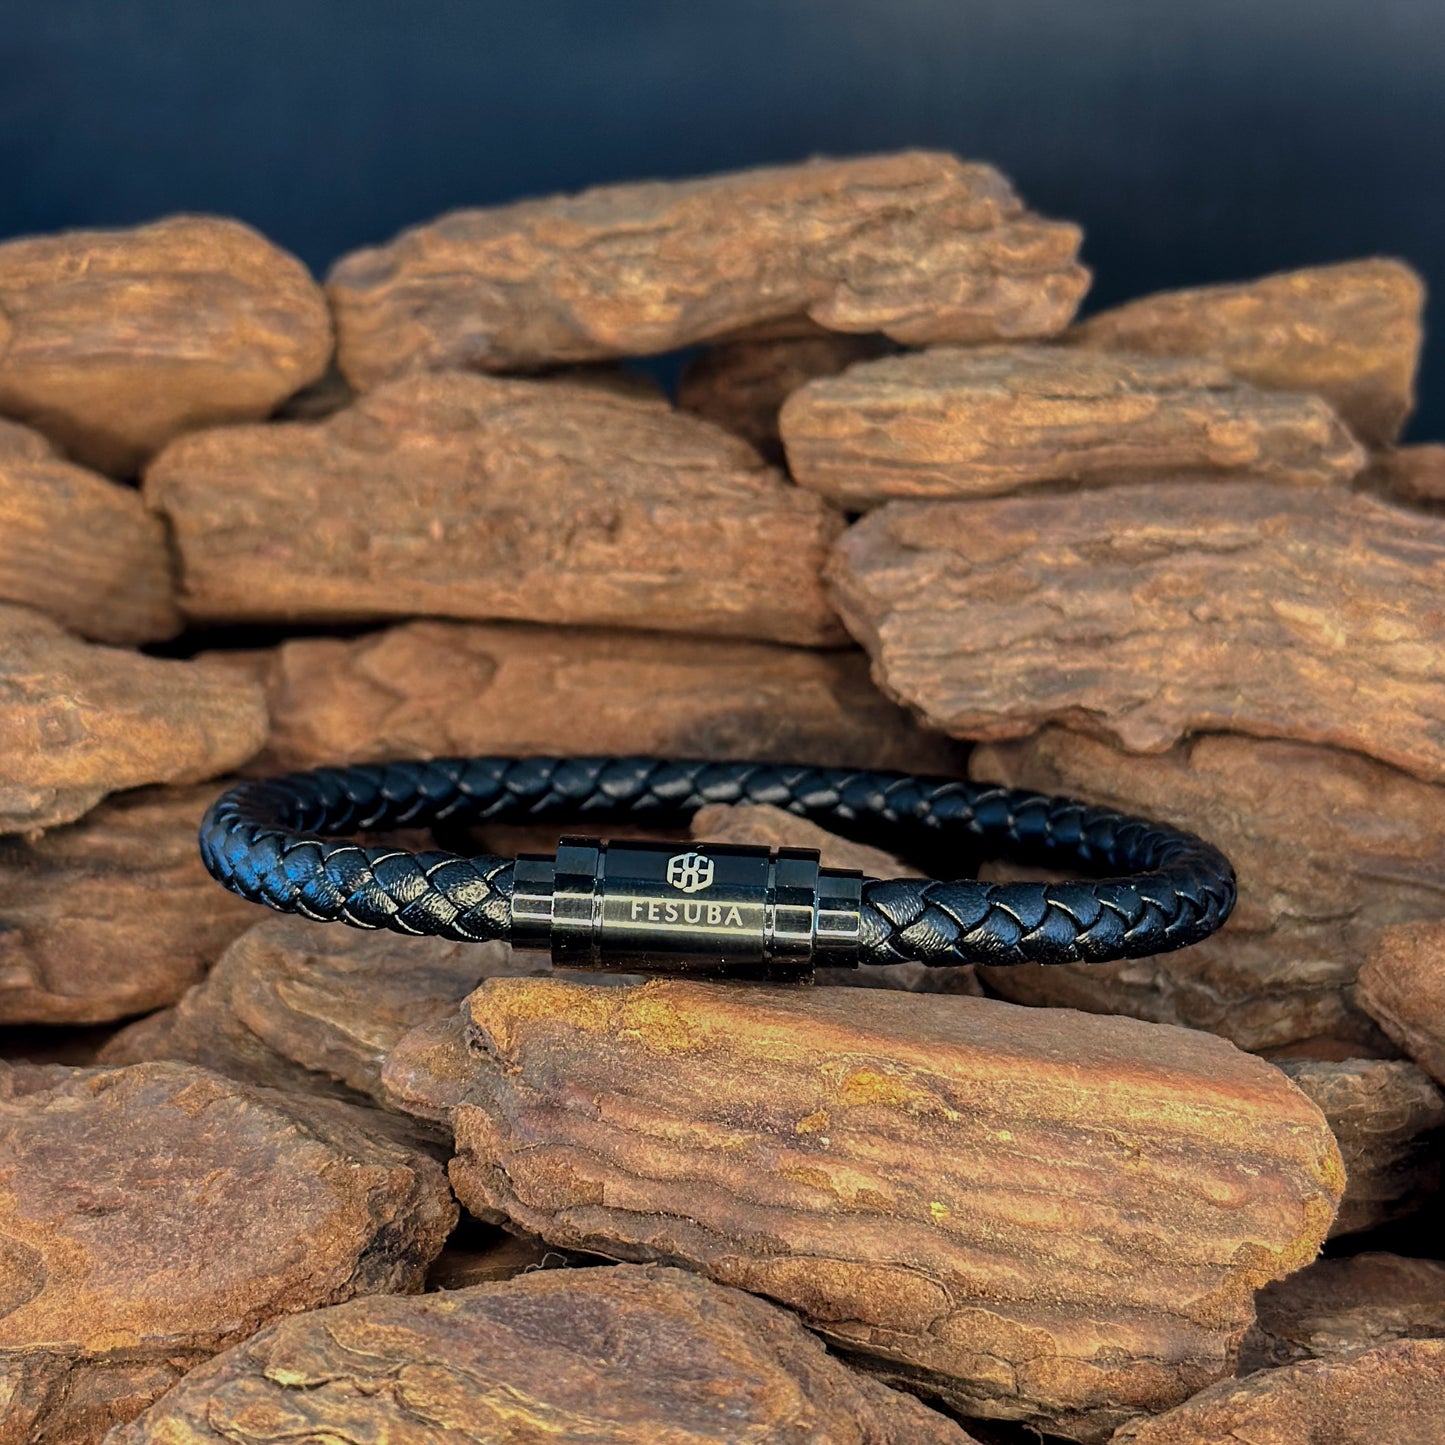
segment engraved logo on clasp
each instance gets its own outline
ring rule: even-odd
[[[710,887],[714,880],[714,860],[695,852],[687,852],[670,857],[667,866],[667,883],[684,893],[695,893]]]

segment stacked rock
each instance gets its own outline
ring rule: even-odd
[[[0,1303],[0,1439],[39,1441],[381,1440],[992,1441],[1001,1421],[1068,1441],[1435,1440],[1445,1435],[1445,1336],[1438,1251],[1419,1222],[1441,1206],[1445,1094],[1445,448],[1395,446],[1412,404],[1423,289],[1407,266],[1377,259],[1150,298],[1074,323],[1087,283],[1077,227],[1033,215],[992,167],[913,152],[595,191],[449,215],[338,262],[325,286],[244,225],[203,218],[0,244],[0,908]],[[208,881],[193,849],[199,813],[228,776],[323,764],[473,753],[619,752],[950,771],[1094,800],[1187,826],[1232,854],[1242,903],[1220,935],[1179,955],[1115,965],[830,971],[815,990],[559,976],[504,947],[361,934],[257,913]],[[908,868],[763,807],[695,819],[698,837],[818,846],[837,867]],[[675,403],[624,363],[691,347]]]

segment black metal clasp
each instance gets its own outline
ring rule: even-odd
[[[685,844],[566,838],[553,856],[523,854],[515,861],[511,938],[517,948],[549,950],[555,966],[805,982],[816,965],[851,967],[858,963],[862,873],[822,868],[816,851],[715,844]]]

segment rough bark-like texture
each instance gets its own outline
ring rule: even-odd
[[[942,154],[909,152],[839,161],[820,161],[675,182],[620,185],[493,208],[455,212],[339,261],[327,281],[337,322],[340,364],[352,383],[364,389],[412,368],[522,370],[560,362],[653,354],[800,317],[842,333],[884,333],[905,344],[1035,337],[1057,333],[1070,322],[1090,278],[1077,261],[1079,229],[1029,214],[997,170]]]
[[[613,990],[515,978],[487,982],[445,1034],[434,1025],[405,1038],[386,1063],[385,1083],[403,1105],[451,1113],[458,1141],[451,1178],[468,1210],[568,1246],[631,1259],[665,1258],[790,1305],[827,1338],[887,1377],[943,1397],[965,1413],[1023,1420],[1091,1441],[1139,1411],[1166,1408],[1232,1368],[1231,1352],[1251,1316],[1252,1289],[1313,1259],[1344,1183],[1338,1152],[1318,1110],[1274,1068],[1204,1034],[965,998],[839,988],[788,990],[664,981]]]
[[[1423,281],[1409,265],[1389,259],[1367,259],[1277,274],[1250,282],[1209,286],[1151,295],[1089,318],[1067,335],[1070,342],[1092,349],[1174,357],[1204,357],[1221,363],[1235,374],[1262,387],[1316,393],[1328,400],[1361,440],[1376,447],[1394,441],[1414,404],[1415,377],[1422,341]]]
[[[243,660],[265,684],[271,720],[270,742],[254,767],[267,770],[364,761],[453,755],[614,753],[954,771],[962,752],[953,741],[923,730],[872,686],[862,653],[818,652],[750,642],[495,624],[421,622],[402,625],[354,640],[303,638]]]
[[[1442,1162],[1445,1158],[1445,1097],[1423,1071],[1407,1061],[1369,1059],[1339,1062],[1302,1059],[1278,1059],[1278,1066],[1321,1108],[1340,1147],[1346,1170],[1346,1188],[1330,1235],[1339,1236],[1374,1228],[1436,1204],[1442,1181]]]
[[[1284,1279],[1266,1286],[1257,1296],[1257,1318],[1241,1350],[1241,1373],[1293,1363],[1306,1358],[1334,1358],[1401,1338],[1445,1338],[1445,1262],[1367,1252],[1350,1258],[1323,1259]]]
[[[1389,450],[1378,454],[1361,478],[1362,485],[1407,504],[1429,508],[1445,506],[1445,444],[1430,443]]]
[[[846,533],[828,566],[833,595],[852,633],[868,647],[880,685],[943,731],[987,741],[1024,736],[1053,721],[1145,753],[1162,752],[1191,731],[1224,730],[1332,744],[1361,752],[1428,779],[1445,780],[1445,676],[1440,619],[1445,603],[1445,519],[1337,488],[1318,492],[1248,481],[1205,485],[1179,480],[1098,491],[959,503],[895,503],[862,519]]]
[[[1075,733],[1049,728],[1027,742],[979,747],[969,762],[974,778],[1078,797],[1181,825],[1213,841],[1232,859],[1240,884],[1239,904],[1223,932],[1189,949],[1152,959],[1098,965],[1030,966],[987,971],[989,987],[1021,1002],[1118,1013],[1212,1030],[1249,1049],[1270,1048],[1319,1037],[1354,1042],[1348,1053],[1394,1051],[1356,1003],[1352,987],[1361,963],[1383,927],[1440,913],[1439,879],[1445,875],[1445,791],[1366,758],[1316,746],[1217,734],[1199,737],[1159,756],[1136,757]]]
[[[624,1445],[735,1445],[742,1440],[794,1445],[966,1445],[971,1437],[945,1417],[845,1366],[781,1309],[674,1269],[621,1267],[603,1270],[551,1271],[417,1299],[374,1298],[285,1320],[196,1371],[144,1417],[112,1436],[111,1445],[259,1445],[279,1439],[386,1441],[386,1445],[432,1445],[442,1439],[460,1442],[584,1441]]]
[[[1044,481],[1089,483],[1147,481],[1175,472],[1198,472],[1200,479],[1246,475],[1285,483],[1345,482],[1365,466],[1365,454],[1327,404],[1313,395],[1259,391],[1210,361],[1101,354],[1038,345],[935,349],[860,363],[839,376],[814,380],[789,396],[778,419],[790,471],[799,483],[855,510],[894,498],[971,498],[1009,493]]]
[[[783,451],[777,416],[785,399],[805,383],[819,377],[836,375],[857,362],[875,358],[890,348],[882,337],[822,333],[812,336],[728,342],[711,348],[683,367],[676,396],[679,407],[699,415],[750,441],[770,461],[782,461]]]
[[[76,231],[0,244],[0,411],[38,427],[78,460],[116,475],[132,475],[144,458],[182,430],[266,416],[278,402],[323,374],[333,345],[325,297],[300,262],[239,222],[211,217],[180,216],[125,231]]]
[[[32,839],[0,838],[0,1023],[92,1023],[121,1019],[172,1003],[206,971],[233,938],[256,921],[255,908],[220,888],[203,870],[195,840],[201,816],[218,789],[215,784],[185,789],[144,789],[106,801],[79,822]]]
[[[253,906],[248,910],[254,926],[232,943],[208,976],[173,1009],[125,1029],[102,1050],[104,1060],[118,1064],[165,1058],[201,1064],[245,1081],[303,1092],[337,1092],[379,1100],[381,1063],[388,1050],[409,1030],[432,1019],[451,1015],[483,978],[550,971],[545,955],[514,952],[504,943],[471,944],[360,931],[286,916],[267,916]]]
[[[442,374],[411,377],[380,389],[323,422],[224,428],[178,440],[147,469],[146,494],[173,524],[181,561],[181,608],[199,619],[320,622],[422,614],[629,626],[812,644],[842,639],[817,574],[842,519],[766,465],[746,443],[659,400],[586,384]]]
[[[104,642],[136,643],[168,638],[180,630],[181,618],[175,606],[171,556],[164,523],[147,509],[138,493],[63,460],[40,433],[11,423],[0,421],[0,600],[35,607],[82,635]]]
[[[1359,974],[1357,998],[1359,1005],[1434,1078],[1445,1084],[1445,918],[1390,927],[1382,932]]]
[[[22,1066],[0,1072],[0,1248],[5,1260],[0,1365],[25,1387],[0,1403],[0,1437],[91,1442],[110,1424],[133,1415],[185,1369],[282,1315],[370,1293],[419,1290],[457,1215],[441,1169],[430,1156],[398,1144],[369,1125],[367,1113],[328,1101],[305,1100],[243,1086],[204,1070],[175,1064],[150,1064],[124,1070]]]
[[[855,869],[873,878],[922,877],[919,869],[875,847],[850,841],[772,805],[714,804],[701,809],[691,820],[691,833],[694,840],[787,847],[817,849],[824,867]],[[934,968],[916,962],[891,965],[862,964],[853,969],[821,968],[814,973],[818,984],[906,989],[911,991],[982,994],[972,966]]]
[[[109,793],[156,782],[189,783],[220,775],[244,762],[261,748],[268,729],[264,696],[260,686],[229,668],[201,662],[159,659],[79,641],[51,620],[28,609],[0,604],[0,833],[42,828],[79,818]]]
[[[1445,1436],[1445,1340],[1401,1340],[1339,1360],[1312,1360],[1217,1384],[1184,1405],[1155,1420],[1139,1422],[1115,1435],[1115,1445],[1306,1445],[1437,1445]]]

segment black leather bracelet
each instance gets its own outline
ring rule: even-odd
[[[1236,900],[1233,870],[1219,851],[1188,833],[1073,801],[949,779],[840,768],[603,757],[447,759],[330,769],[241,783],[215,801],[200,827],[201,856],[212,875],[240,896],[276,909],[363,928],[548,949],[558,965],[795,980],[807,978],[815,964],[922,962],[935,965],[1094,962],[1158,954],[1198,942],[1223,924]],[[949,842],[974,861],[987,855],[1106,876],[1050,883],[868,879],[847,870],[825,869],[811,850],[565,839],[554,858],[527,854],[517,859],[367,846],[345,838],[364,831],[450,823],[617,820],[676,826],[706,803],[769,803],[814,821],[898,844]]]

